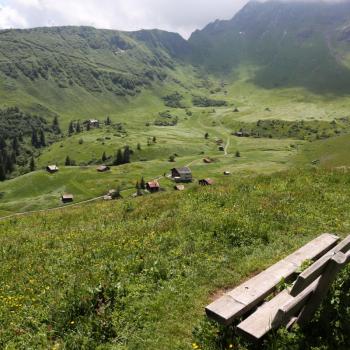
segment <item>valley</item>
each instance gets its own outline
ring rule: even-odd
[[[278,329],[257,345],[238,335],[235,326],[221,326],[205,317],[203,307],[226,291],[278,261],[323,232],[333,232],[344,238],[349,231],[350,57],[350,4],[322,2],[251,1],[230,20],[218,20],[195,32],[186,40],[178,34],[160,30],[119,31],[72,26],[0,30],[0,349],[164,350],[349,349],[349,267],[341,273],[308,328]],[[192,181],[179,184],[172,178],[172,168],[190,167]],[[275,292],[287,286],[289,282],[282,280]],[[145,182],[156,180],[146,191]],[[63,204],[62,194],[69,195]]]

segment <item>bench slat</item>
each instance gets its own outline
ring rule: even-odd
[[[292,318],[294,317],[296,312],[300,311],[307,301],[309,296],[313,293],[317,286],[319,280],[315,280],[312,284],[296,297],[292,297],[287,290],[284,290],[271,300],[265,303],[260,307],[256,311],[237,326],[239,332],[256,340],[260,339],[271,330],[282,325],[287,325]]]
[[[208,316],[220,323],[227,325],[232,323],[233,319],[240,316],[251,309],[262,301],[273,291],[276,286],[283,278],[287,279],[293,275],[305,260],[314,260],[335,246],[340,237],[327,233],[318,237],[305,245],[295,252],[241,285],[226,294],[206,307],[206,312]]]

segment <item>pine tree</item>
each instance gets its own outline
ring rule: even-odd
[[[239,151],[236,151],[235,156],[236,157],[238,158],[242,156],[241,155]]]
[[[1,155],[0,156],[0,181],[2,181],[6,180],[6,174],[5,167],[3,163],[3,161]]]
[[[11,156],[7,154],[6,153],[5,168],[6,172],[10,174],[11,173],[12,173],[14,169],[14,165],[12,156]]]
[[[91,127],[90,122],[87,122],[86,126],[86,130],[89,131],[90,131]]]
[[[137,145],[137,150],[140,151],[141,151],[141,146],[139,142]]]
[[[109,116],[107,116],[107,118],[105,122],[105,123],[107,126],[111,125],[111,120]]]
[[[71,136],[74,132],[74,128],[72,120],[69,124],[68,131],[69,136]]]
[[[69,156],[67,156],[65,160],[65,166],[70,166],[71,165],[71,161]]]
[[[32,172],[34,171],[36,167],[34,159],[34,157],[31,157],[30,163],[29,166],[31,172]]]
[[[61,130],[59,125],[58,118],[56,115],[53,120],[52,127],[52,129],[55,134],[61,134]]]
[[[45,135],[44,131],[41,128],[40,133],[40,143],[39,141],[40,147],[44,147],[46,146],[46,142]]]
[[[103,154],[101,158],[102,162],[105,162],[107,159],[106,153],[104,151]]]
[[[16,156],[18,156],[20,152],[19,151],[19,143],[17,137],[15,136],[12,141],[12,146],[13,152],[14,152]]]
[[[155,143],[157,142],[157,141],[156,137],[154,136],[152,140],[154,144]]]
[[[130,162],[130,150],[129,146],[125,146],[124,150],[123,159],[123,164],[131,163]]]
[[[206,133],[205,135],[205,139],[208,139],[209,137],[209,133]]]
[[[79,120],[76,125],[76,133],[80,133],[81,132],[81,128]]]
[[[4,139],[5,138],[0,137],[0,150],[4,150],[6,147],[6,143]]]
[[[146,190],[146,186],[145,181],[143,176],[141,179],[140,186],[140,188],[144,190],[145,188]]]
[[[36,148],[40,147],[39,146],[38,138],[37,133],[33,128],[32,132],[31,141],[32,146]]]
[[[113,164],[115,165],[119,165],[123,164],[123,155],[121,149],[118,149],[118,150],[115,157]]]

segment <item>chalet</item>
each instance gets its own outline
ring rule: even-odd
[[[97,170],[99,172],[106,172],[110,170],[110,167],[109,167],[105,165],[102,165],[98,167]]]
[[[173,168],[171,171],[173,180],[176,182],[192,182],[192,174],[191,170],[187,167],[182,167],[184,168]]]
[[[232,174],[228,171],[225,171],[224,174],[226,176],[228,176]]]
[[[213,162],[213,160],[209,158],[204,158],[203,161],[204,163],[209,164]]]
[[[90,119],[88,122],[89,126],[93,128],[99,128],[99,124],[100,124],[98,120],[96,119]]]
[[[234,135],[238,137],[243,137],[243,132],[239,131],[237,132],[235,132]]]
[[[219,145],[223,144],[224,141],[222,139],[218,139],[217,141],[216,139],[216,144]]]
[[[174,186],[174,189],[178,191],[184,191],[185,190],[185,186],[183,185],[178,185]]]
[[[59,171],[59,167],[58,169],[57,165],[50,165],[46,167],[47,172],[52,173],[50,174],[55,173]]]
[[[61,199],[63,203],[69,203],[73,202],[74,198],[75,197],[71,194],[68,194],[66,193],[62,195]]]
[[[159,191],[160,190],[160,186],[158,182],[159,181],[153,180],[155,181],[151,181],[146,184],[146,188],[149,192],[154,193]]]
[[[212,179],[209,178],[205,179],[199,180],[199,184],[202,186],[210,186],[214,184],[214,181]]]

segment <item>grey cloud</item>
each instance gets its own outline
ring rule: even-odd
[[[158,28],[178,32],[185,36],[189,35],[193,30],[197,29],[218,18],[223,19],[231,18],[248,0],[218,0],[214,1],[204,0],[91,0],[5,0],[0,1],[0,27],[4,28],[13,27],[30,27],[60,25],[90,25],[101,28],[128,30],[134,30],[144,28]]]

